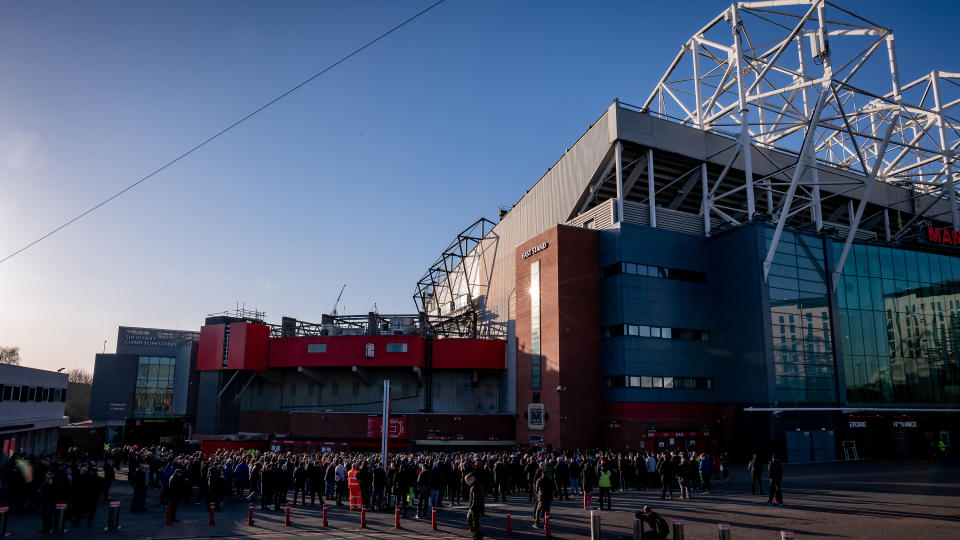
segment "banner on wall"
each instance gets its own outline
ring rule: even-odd
[[[406,417],[391,417],[389,420],[389,439],[406,439]],[[369,439],[378,439],[381,437],[382,421],[382,416],[367,416],[367,430],[366,437]]]

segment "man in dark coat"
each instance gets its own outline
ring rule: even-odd
[[[669,534],[669,527],[665,519],[655,512],[648,506],[644,506],[641,512],[637,512],[634,516],[641,521],[651,528],[643,533],[642,540],[665,540]]]
[[[555,480],[552,475],[547,469],[545,463],[541,463],[541,470],[537,475],[535,482],[535,490],[537,494],[538,500],[535,512],[535,519],[534,528],[541,528],[540,521],[545,518],[546,514],[549,514],[556,487]]]
[[[772,455],[768,466],[769,488],[769,496],[767,504],[772,504],[783,505],[783,498],[781,488],[781,484],[783,473],[782,465],[776,456]]]
[[[484,494],[476,477],[473,473],[468,473],[464,479],[469,487],[469,503],[467,515],[468,527],[473,533],[474,540],[479,540],[483,538],[483,535],[480,522],[480,518],[484,513]]]
[[[661,499],[665,499],[669,488],[670,493],[670,498],[672,501],[673,495],[673,488],[676,471],[672,456],[667,455],[663,455],[657,466],[657,470],[661,479],[662,489]]]
[[[763,467],[758,458],[757,454],[753,454],[753,456],[747,467],[751,477],[752,482],[751,485],[752,493],[756,494],[759,487],[759,494],[763,496],[762,486]]]

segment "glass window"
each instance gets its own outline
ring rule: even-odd
[[[323,343],[316,343],[314,344],[308,344],[308,348],[307,353],[327,353],[327,344]]]
[[[659,338],[661,337],[661,328],[659,327],[650,327],[650,337]]]
[[[407,350],[408,343],[386,343],[386,352],[391,353],[389,352],[400,353],[406,353],[408,349]]]
[[[654,376],[653,378],[652,376],[652,387],[657,388],[662,388],[663,386],[663,377]]]
[[[648,326],[641,325],[637,327],[638,331],[638,335],[641,337],[651,337],[650,327]]]
[[[629,379],[629,386],[632,387],[641,387],[641,377],[635,376],[630,376]]]
[[[652,388],[652,377],[650,376],[641,376],[641,387],[646,388]]]
[[[670,388],[670,389],[674,388],[674,381],[673,377],[663,377],[663,384],[664,388]]]
[[[661,331],[661,337],[665,339],[671,339],[672,333],[671,328],[662,328]]]

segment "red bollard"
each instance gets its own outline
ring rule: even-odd
[[[506,523],[505,534],[509,535],[512,534],[511,525],[511,512],[507,510],[506,517]]]
[[[400,529],[400,510],[399,506],[395,508],[395,529]]]
[[[251,502],[251,504],[249,504],[248,515],[248,525],[250,526],[254,526],[254,506]]]
[[[544,535],[546,537],[550,537],[550,517],[549,513],[545,513]]]
[[[323,527],[328,527],[328,508],[327,504],[323,504],[323,509],[322,513],[323,521]]]
[[[362,506],[361,509],[360,524],[360,528],[366,528],[366,506]]]
[[[290,503],[286,503],[285,510],[285,526],[291,526],[291,519],[290,515],[291,511],[291,505]]]
[[[168,504],[166,510],[166,519],[165,524],[166,526],[170,526],[172,521],[172,505]]]
[[[432,531],[437,531],[437,521],[436,508],[432,508],[431,525]]]
[[[216,525],[215,524],[215,503],[210,503],[209,506],[209,524],[212,526]]]

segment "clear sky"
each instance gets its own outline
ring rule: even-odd
[[[206,315],[245,303],[265,311],[272,322],[285,315],[318,322],[347,282],[341,312],[366,313],[376,303],[381,312],[413,313],[413,283],[459,230],[483,215],[495,220],[498,207],[514,203],[615,98],[641,104],[685,40],[727,5],[723,2],[564,2],[447,0],[444,4],[118,200],[0,266],[0,345],[20,347],[24,365],[45,369],[92,367],[95,352],[114,350],[118,325],[198,329]],[[433,1],[245,2],[8,1],[0,3],[0,258],[171,159]],[[960,3],[857,0],[842,5],[895,30],[903,81],[912,80],[936,68],[958,72]]]

